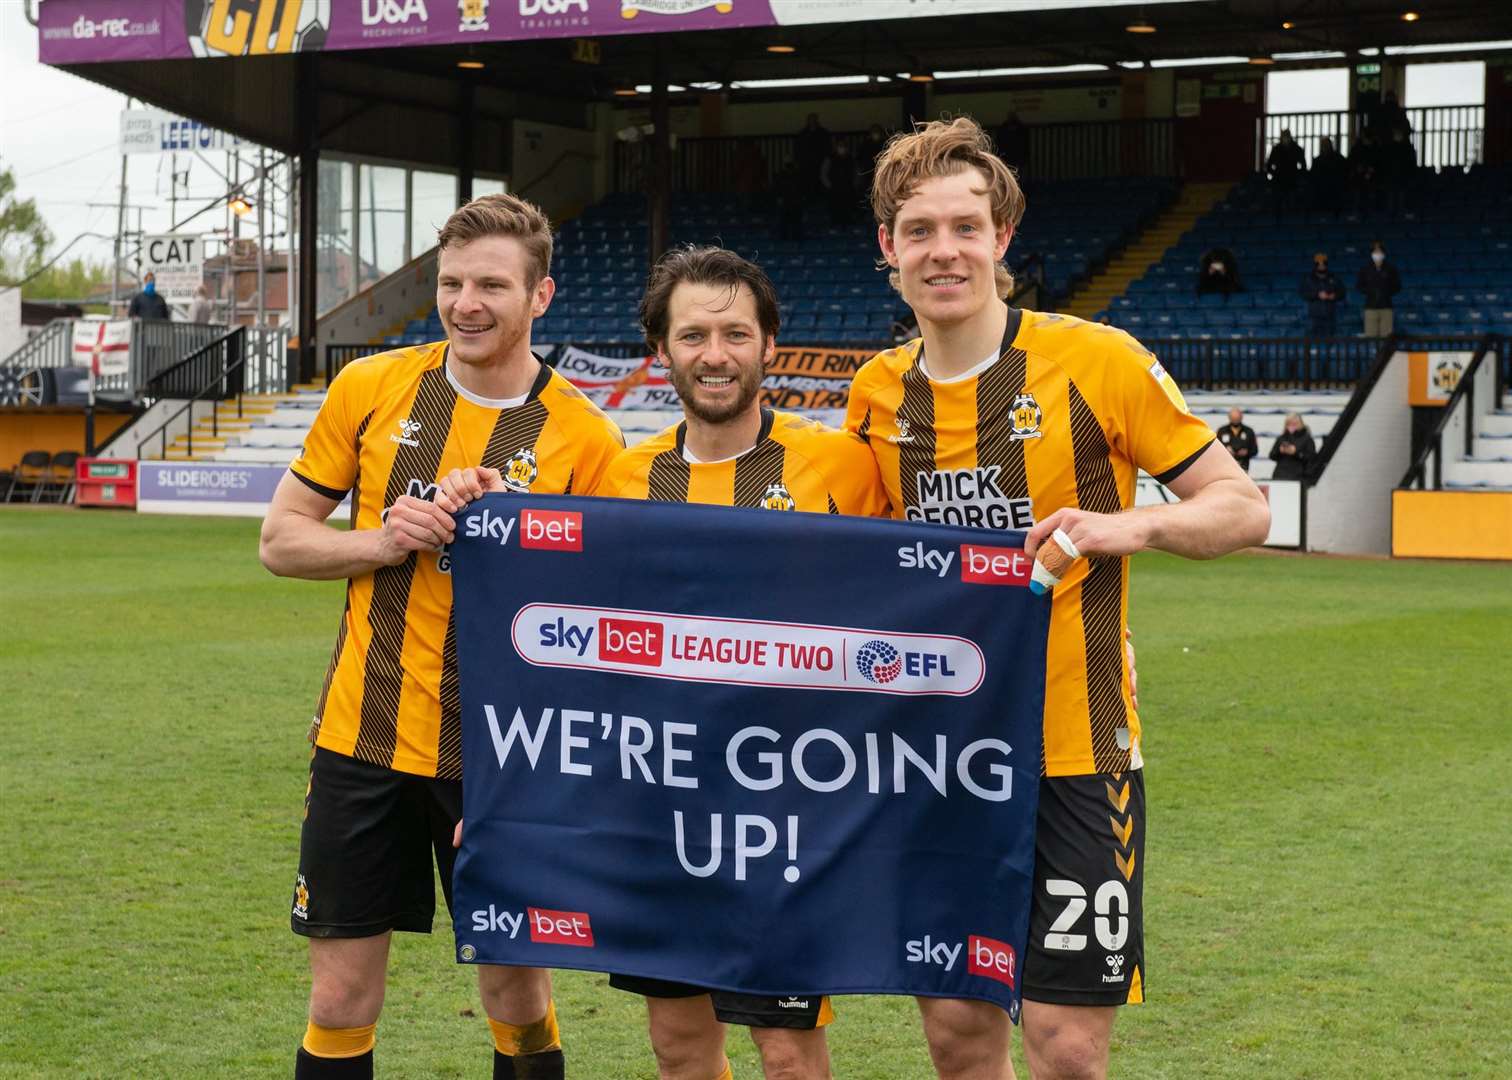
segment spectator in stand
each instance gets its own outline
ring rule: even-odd
[[[1357,211],[1377,208],[1380,204],[1382,159],[1380,146],[1371,130],[1367,129],[1362,134],[1349,155],[1349,162]]]
[[[1417,154],[1406,129],[1398,127],[1392,130],[1389,141],[1381,148],[1381,169],[1383,185],[1389,210],[1394,214],[1400,214],[1406,209],[1409,195],[1418,167]]]
[[[796,134],[795,158],[805,193],[815,198],[821,191],[820,173],[831,146],[831,136],[827,129],[822,126],[818,114],[810,112],[807,117],[804,128]]]
[[[1223,295],[1226,299],[1235,292],[1246,291],[1239,277],[1237,259],[1229,248],[1215,247],[1202,255],[1196,285],[1197,294],[1217,293]]]
[[[1329,271],[1327,253],[1319,252],[1314,255],[1314,270],[1302,279],[1299,288],[1300,296],[1308,302],[1309,334],[1313,338],[1335,336],[1337,331],[1337,306],[1345,295],[1345,287],[1338,277]]]
[[[1218,429],[1218,440],[1229,452],[1240,466],[1248,473],[1251,461],[1258,452],[1258,445],[1254,431],[1243,423],[1243,411],[1236,407],[1229,410],[1227,425]]]
[[[1273,205],[1278,215],[1284,210],[1294,207],[1298,187],[1307,169],[1305,155],[1301,147],[1295,142],[1289,129],[1283,129],[1278,142],[1272,149],[1266,161],[1265,173],[1271,185]]]
[[[1029,153],[1029,131],[1016,112],[1010,112],[996,133],[996,148],[999,157],[1012,168],[1022,178],[1026,171]]]
[[[1377,132],[1381,139],[1389,139],[1392,133],[1400,130],[1410,134],[1412,127],[1405,111],[1400,105],[1395,90],[1388,90],[1383,99],[1369,114],[1367,126]]]
[[[190,303],[188,314],[188,321],[192,323],[205,324],[212,322],[214,311],[214,304],[209,295],[208,289],[203,283],[195,287],[194,299]]]
[[[859,206],[859,198],[856,185],[856,162],[851,153],[849,144],[843,138],[835,138],[821,169],[821,183],[825,191],[831,223],[837,226],[850,225]]]
[[[1309,173],[1313,205],[1318,210],[1330,211],[1337,217],[1343,210],[1348,200],[1349,184],[1349,165],[1328,137],[1323,137]]]
[[[171,321],[171,313],[165,300],[156,290],[155,275],[151,270],[144,275],[142,289],[131,298],[128,308],[128,317],[150,320]]]
[[[1373,242],[1369,263],[1360,269],[1357,278],[1357,288],[1361,294],[1364,307],[1364,335],[1368,338],[1383,338],[1392,335],[1394,318],[1393,297],[1402,289],[1397,269],[1387,261],[1384,244],[1378,240]]]
[[[1283,434],[1278,437],[1269,456],[1276,464],[1272,479],[1283,480],[1304,480],[1317,456],[1316,445],[1300,414],[1293,412],[1286,417]]]

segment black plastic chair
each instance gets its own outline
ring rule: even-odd
[[[38,502],[50,498],[52,502],[63,503],[71,501],[75,480],[75,466],[81,454],[75,451],[61,451],[53,456],[48,473],[38,497]]]
[[[50,452],[42,450],[33,450],[24,453],[12,474],[5,498],[6,502],[15,501],[18,490],[27,497],[26,501],[35,502],[41,487],[45,484],[52,459]]]

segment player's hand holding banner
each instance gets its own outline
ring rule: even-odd
[[[1031,595],[1021,536],[855,518],[594,499],[487,495],[458,515],[453,557],[457,651],[460,659],[466,825],[455,877],[455,930],[461,960],[611,971],[760,994],[908,993],[989,999],[1016,1015],[1032,878],[1049,600]]]

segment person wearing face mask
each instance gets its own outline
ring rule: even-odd
[[[1364,333],[1367,338],[1383,338],[1391,335],[1393,328],[1393,298],[1401,289],[1400,277],[1396,268],[1387,261],[1384,244],[1378,240],[1373,243],[1369,263],[1359,270],[1356,285],[1363,297],[1364,309]]]
[[[1231,250],[1221,247],[1216,247],[1204,253],[1200,261],[1201,268],[1197,278],[1196,290],[1198,295],[1213,293],[1221,294],[1227,299],[1231,294],[1245,290],[1239,279],[1237,260]]]
[[[155,274],[150,270],[144,275],[142,289],[131,298],[128,308],[128,317],[135,318],[166,321],[172,319],[166,300],[156,291]]]
[[[1259,450],[1254,430],[1243,423],[1243,411],[1236,407],[1229,410],[1227,425],[1218,429],[1218,440],[1229,452],[1245,472],[1249,471],[1250,462]]]
[[[1308,303],[1309,337],[1333,337],[1337,331],[1337,308],[1346,291],[1341,280],[1328,269],[1328,256],[1320,251],[1314,255],[1314,270],[1302,279],[1299,288],[1299,295]]]
[[[1277,438],[1269,457],[1276,463],[1272,478],[1278,480],[1304,480],[1317,454],[1316,444],[1301,415],[1294,412],[1286,417],[1283,433]]]

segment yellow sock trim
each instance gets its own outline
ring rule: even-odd
[[[830,1024],[834,1021],[835,1015],[830,997],[826,995],[822,998],[816,1022],[816,1028],[821,1028]]]
[[[731,1065],[727,1058],[723,1071],[713,1080],[733,1080],[733,1074]]]
[[[352,1028],[325,1028],[312,1022],[308,1024],[302,1045],[305,1051],[315,1057],[328,1058],[350,1058],[360,1056],[374,1048],[376,1024]]]
[[[493,1034],[496,1050],[506,1056],[520,1056],[561,1049],[560,1036],[553,1002],[549,1002],[545,1016],[539,1020],[526,1025],[513,1025],[489,1018],[488,1022]]]

